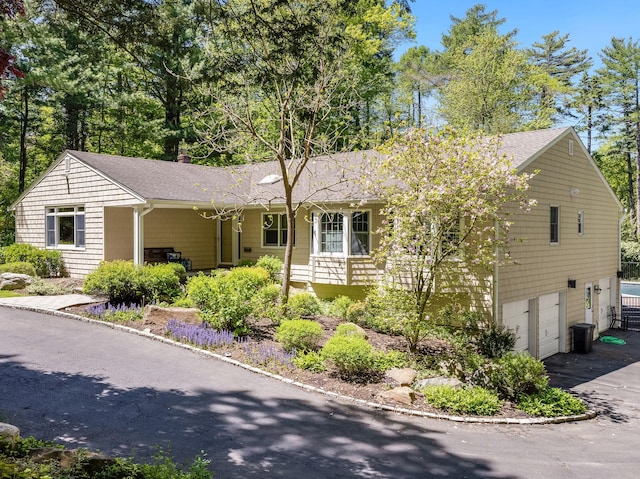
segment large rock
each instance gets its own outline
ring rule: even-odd
[[[394,368],[386,371],[385,374],[386,378],[390,380],[394,383],[400,386],[410,386],[416,378],[417,373],[414,369],[408,368]]]
[[[378,399],[384,402],[390,402],[399,403],[403,404],[410,405],[414,402],[415,398],[415,393],[410,387],[402,386],[404,387],[393,388],[395,389],[386,390],[378,394]]]
[[[463,382],[455,378],[440,376],[441,377],[436,377],[424,379],[419,381],[416,385],[416,390],[421,390],[429,386],[450,386],[456,388],[461,388],[465,385]]]
[[[15,426],[8,424],[4,423],[0,423],[0,444],[8,444],[12,445],[20,439],[20,430]]]
[[[194,324],[201,324],[202,322],[198,315],[199,311],[197,308],[184,308],[168,307],[166,308],[153,305],[149,305],[145,307],[143,321],[144,325],[165,325],[169,319],[173,319],[187,323]]]
[[[32,283],[33,279],[31,276],[25,274],[11,273],[2,273],[0,276],[0,290],[10,290],[23,289]]]

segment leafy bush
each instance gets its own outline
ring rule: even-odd
[[[293,360],[294,364],[298,367],[302,369],[307,370],[314,372],[321,372],[326,371],[325,360],[322,354],[316,351],[304,351],[296,354],[296,356]]]
[[[335,317],[342,319],[347,319],[348,313],[349,310],[354,303],[352,299],[346,296],[337,296],[331,303],[329,310],[329,315]]]
[[[238,267],[251,267],[256,265],[256,260],[252,259],[248,259],[246,258],[241,260],[235,265]]]
[[[361,325],[365,323],[364,319],[367,314],[367,304],[363,301],[357,301],[350,305],[347,309],[346,315],[345,319],[350,322],[353,322]]]
[[[517,401],[521,397],[525,395],[537,394],[544,390],[548,387],[548,379],[545,368],[543,363],[526,353],[508,353],[493,362],[493,366],[489,373],[489,379],[491,387],[504,399]]]
[[[353,379],[368,373],[374,369],[375,361],[375,356],[373,346],[366,340],[356,336],[333,335],[327,342],[322,349],[321,353],[324,358],[334,364],[341,376],[346,379]]]
[[[189,298],[185,296],[184,296],[177,299],[173,302],[171,306],[173,307],[180,308],[193,308],[195,307],[195,303]]]
[[[503,326],[498,326],[491,317],[487,317],[481,313],[472,311],[463,311],[455,315],[450,311],[440,311],[444,317],[453,315],[458,317],[448,319],[451,323],[463,324],[463,329],[470,337],[471,341],[482,355],[491,359],[500,357],[513,350],[517,338],[515,334],[507,329]]]
[[[85,277],[83,289],[86,294],[103,294],[108,296],[110,302],[114,304],[129,304],[134,303],[143,304],[147,302],[170,302],[181,295],[180,278],[185,273],[183,265],[169,264],[160,264],[148,265],[136,268],[132,261],[115,260],[110,262],[101,262],[98,268]]]
[[[394,303],[389,301],[388,293],[391,291],[384,288],[373,288],[369,292],[365,301],[359,301],[351,305],[347,311],[347,321],[353,322],[362,326],[365,326],[382,333],[398,335],[404,333],[404,318],[401,310],[394,310]]]
[[[342,323],[337,326],[335,335],[353,336],[357,336],[366,339],[366,332],[359,326],[354,323],[348,322],[346,323]]]
[[[519,398],[518,409],[535,416],[550,417],[569,416],[583,414],[588,409],[582,401],[568,393],[558,388],[547,388],[537,394],[525,395]]]
[[[429,386],[423,390],[426,402],[437,408],[458,414],[468,414],[482,416],[490,416],[494,415],[500,411],[502,407],[502,403],[496,394],[486,389],[480,387],[456,388],[450,386],[443,385],[439,386]]]
[[[217,273],[211,276],[199,275],[192,278],[187,284],[187,295],[201,310],[202,319],[210,324],[216,329],[233,331],[236,336],[248,335],[249,329],[248,319],[253,310],[252,298],[256,295],[258,291],[268,283],[269,279],[268,271],[259,267],[245,267],[234,269],[227,273]]]
[[[640,262],[640,243],[635,241],[621,241],[621,261],[626,262]]]
[[[28,244],[22,244],[14,243],[14,244],[4,247],[0,256],[3,260],[2,263],[26,262],[32,264],[36,270],[36,274],[41,277],[56,277],[64,275],[64,267],[60,250],[44,250]]]
[[[31,263],[25,262],[12,262],[10,263],[0,264],[0,273],[8,273],[21,274],[28,275],[34,277],[36,276],[36,272],[35,268]]]
[[[409,366],[409,359],[407,354],[403,352],[395,350],[391,350],[385,353],[380,352],[375,355],[375,362],[374,366],[376,370],[383,372],[393,368],[403,368]]]
[[[295,318],[298,317],[311,317],[320,314],[322,310],[321,304],[317,297],[308,292],[303,292],[294,295],[289,298],[287,305],[287,309],[291,317]]]
[[[283,266],[282,260],[274,256],[266,255],[261,257],[256,261],[256,266],[265,269],[269,273],[270,281],[275,282],[279,281]]]
[[[296,350],[301,351],[309,351],[317,349],[319,343],[323,336],[324,331],[321,325],[315,321],[302,319],[290,319],[282,322],[278,327],[276,331],[276,340],[283,345],[284,349],[288,351]]]
[[[32,283],[25,288],[28,295],[33,295],[48,296],[69,294],[73,292],[73,287],[66,285],[68,286],[48,282],[40,278],[35,278]]]
[[[259,289],[252,299],[252,314],[257,318],[265,318],[270,319],[273,324],[279,324],[283,315],[282,308],[280,307],[279,300],[281,293],[281,287],[277,284],[269,284]]]

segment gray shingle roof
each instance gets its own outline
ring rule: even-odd
[[[280,174],[279,164],[275,161],[230,167],[216,167],[74,151],[69,150],[70,154],[113,181],[149,201],[161,201],[205,204],[213,201],[218,204],[260,204],[281,203],[285,200],[281,181],[270,184],[258,184],[263,178],[273,174]],[[335,154],[318,157],[311,161],[294,192],[296,202],[346,202],[372,198],[363,198],[357,181],[348,181],[361,177],[366,158],[380,153],[370,150]],[[518,167],[551,145],[571,127],[508,134],[503,136],[502,152],[513,157],[514,166]]]

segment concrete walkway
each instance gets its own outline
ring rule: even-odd
[[[41,310],[52,311],[61,310],[69,307],[92,303],[100,301],[100,299],[92,296],[81,294],[69,294],[67,295],[43,296],[22,296],[6,298],[0,298],[0,306],[17,307],[22,309]]]

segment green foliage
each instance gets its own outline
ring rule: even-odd
[[[640,263],[640,243],[633,241],[621,241],[621,261],[626,262],[635,262]]]
[[[366,334],[363,329],[354,323],[348,322],[346,323],[342,323],[337,326],[335,334],[337,335],[350,336],[357,336],[366,339]]]
[[[324,331],[321,325],[315,321],[303,319],[290,319],[282,322],[276,330],[276,340],[281,343],[284,349],[288,351],[309,351],[316,350],[323,335]]]
[[[258,290],[251,300],[252,304],[252,314],[257,318],[267,318],[274,324],[280,324],[283,317],[283,309],[280,304],[281,288],[278,284],[268,284]]]
[[[367,340],[356,336],[333,335],[327,342],[322,349],[321,353],[324,358],[332,363],[337,369],[340,375],[346,379],[352,379],[360,377],[369,373],[374,369],[375,363],[375,355],[373,347]]]
[[[172,303],[172,307],[185,308],[193,308],[195,307],[195,303],[189,298],[185,296],[177,299]]]
[[[482,416],[492,416],[499,412],[502,407],[502,403],[496,394],[488,390],[481,387],[457,388],[443,385],[441,386],[429,386],[423,390],[426,402],[435,407],[457,414],[466,414]]]
[[[269,274],[270,281],[274,282],[278,282],[281,275],[283,264],[281,259],[274,256],[266,255],[261,257],[256,261],[256,266],[264,268]]]
[[[149,302],[171,302],[182,294],[180,285],[181,277],[186,273],[181,265],[167,264],[146,265],[142,267],[137,267],[130,261],[117,260],[110,262],[101,262],[98,268],[86,276],[83,286],[84,292],[88,294],[103,294],[108,296],[110,304],[143,304]]]
[[[550,417],[569,416],[582,414],[586,412],[587,408],[583,402],[569,393],[557,388],[547,388],[536,394],[530,394],[521,396],[518,403],[518,408],[531,415],[535,416]]]
[[[68,286],[52,283],[39,278],[36,278],[31,284],[26,287],[27,294],[32,295],[48,296],[55,295],[60,295],[69,294],[73,292],[73,288]]]
[[[513,350],[517,338],[515,334],[504,327],[496,325],[492,318],[486,316],[479,312],[467,311],[459,315],[454,321],[463,324],[464,332],[469,336],[471,341],[482,355],[490,359],[498,358]]]
[[[391,350],[385,353],[381,352],[376,353],[375,358],[375,369],[382,372],[386,371],[393,368],[403,368],[409,366],[409,358],[407,353],[395,350]]]
[[[0,256],[5,263],[24,262],[30,263],[34,266],[37,275],[41,277],[56,277],[64,274],[64,269],[61,252],[57,250],[43,250],[28,244],[16,243],[0,249],[3,251]]]
[[[307,370],[314,372],[322,372],[326,371],[325,360],[323,356],[320,352],[314,351],[304,351],[297,354],[293,361],[296,366],[302,369]]]
[[[31,263],[25,262],[12,262],[10,263],[0,264],[0,273],[8,273],[23,274],[35,277],[36,273],[35,267]]]
[[[308,292],[301,292],[290,297],[287,303],[287,309],[291,317],[312,317],[322,313],[322,305],[316,296]]]
[[[364,324],[364,319],[367,314],[367,304],[363,301],[357,301],[348,307],[346,314],[346,320],[358,324]]]
[[[328,315],[341,319],[347,319],[348,312],[350,308],[354,303],[352,299],[346,296],[342,295],[337,297],[332,301],[330,305]]]
[[[242,336],[248,334],[249,330],[248,318],[254,310],[252,299],[269,281],[269,273],[261,267],[243,267],[235,268],[227,273],[220,272],[207,276],[201,274],[191,278],[187,284],[187,295],[201,311],[202,319],[211,324],[215,329],[233,331],[236,336]]]
[[[493,361],[493,366],[489,372],[489,385],[493,389],[503,398],[509,400],[517,401],[524,395],[536,394],[544,390],[548,387],[548,379],[545,368],[543,363],[526,353],[509,353]]]
[[[370,290],[365,301],[359,301],[350,306],[347,312],[347,321],[355,323],[369,328],[379,332],[396,335],[403,333],[403,325],[405,321],[401,310],[393,308],[395,303],[391,301],[391,297],[393,290],[375,287]]]

